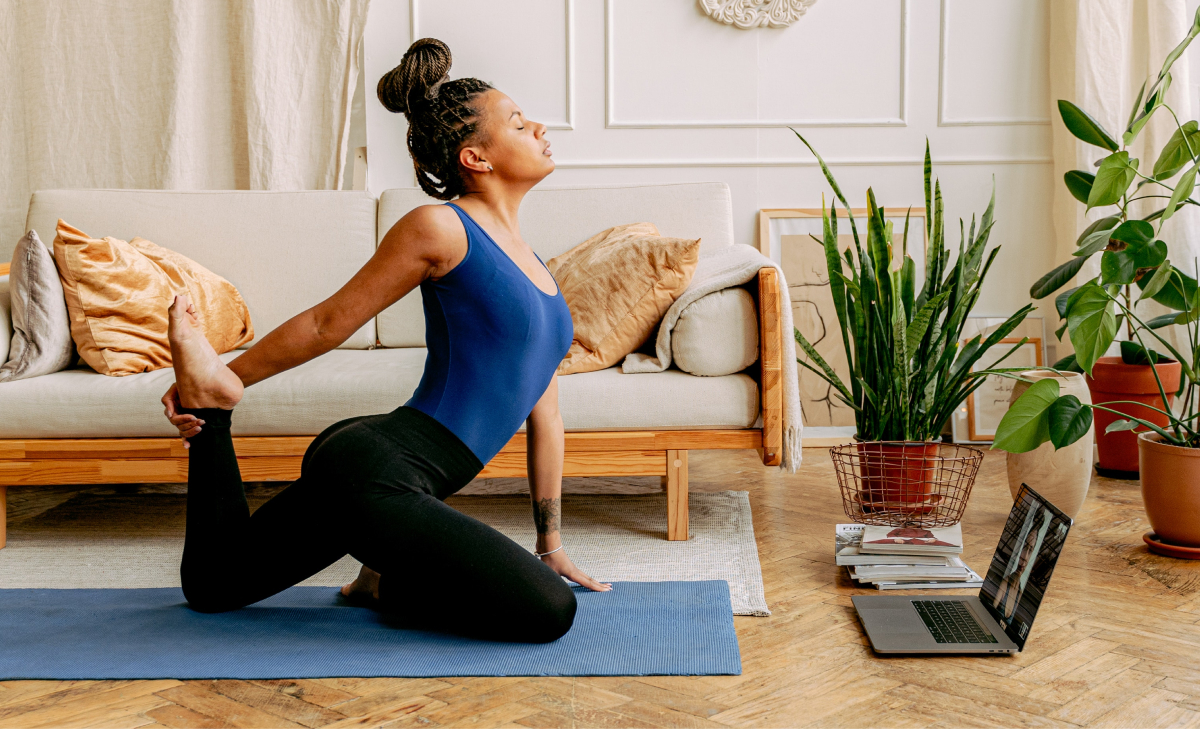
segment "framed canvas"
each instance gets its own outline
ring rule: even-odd
[[[956,411],[951,423],[953,439],[958,442],[988,443],[993,441],[998,424],[1008,409],[1010,395],[1015,382],[1007,378],[993,375],[987,377],[982,386],[966,399]],[[1028,317],[1017,329],[983,354],[973,369],[987,369],[1023,339],[1029,340],[999,366],[1033,368],[1044,366],[1046,359],[1045,354],[1044,321],[1039,317]],[[975,336],[986,336],[1003,322],[1004,318],[969,317],[964,332],[964,342]]]
[[[823,232],[821,208],[765,209],[759,211],[759,250],[782,266],[788,286],[795,326],[829,363],[843,380],[848,382],[849,368],[830,291],[822,240]],[[805,429],[804,442],[806,446],[834,445],[849,442],[855,432],[853,410],[836,398],[832,387],[804,367],[799,367],[800,400]],[[912,208],[909,220],[908,253],[914,260],[919,280],[924,276],[926,230],[924,206]],[[884,208],[886,219],[893,223],[893,259],[902,260],[900,249],[908,208]],[[853,236],[844,210],[839,210],[838,222],[839,246],[844,250],[853,248]],[[866,245],[866,209],[853,209],[862,244]],[[801,350],[797,356],[806,357]]]

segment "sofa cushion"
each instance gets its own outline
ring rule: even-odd
[[[612,227],[597,234],[566,252],[547,261],[546,266],[556,280],[570,310],[574,332],[571,347],[557,369],[559,375],[595,371],[615,365],[650,337],[671,305],[686,288],[694,273],[698,258],[699,240],[661,236],[652,223],[637,223]]]
[[[188,257],[231,282],[243,296],[253,319],[257,339],[289,319],[333,294],[372,256],[375,246],[375,202],[366,192],[332,191],[227,191],[53,190],[33,193],[26,228],[50,232],[60,217],[83,230],[124,239],[140,236]],[[343,344],[343,348],[365,349],[375,344],[375,325],[372,319]]]
[[[741,287],[731,287],[702,296],[682,310],[671,333],[671,350],[673,362],[683,371],[700,376],[720,376],[742,371],[759,359],[759,334],[755,302],[750,293]]]
[[[0,362],[0,382],[39,376],[63,370],[73,363],[75,351],[66,302],[58,271],[51,254],[35,231],[30,230],[19,241],[14,252],[9,279],[9,322],[12,328],[11,339],[0,353],[7,355],[8,362]]]
[[[230,352],[254,338],[246,302],[229,282],[186,257],[137,237],[127,241],[110,237],[94,238],[60,220],[53,249],[70,318],[70,332],[82,359],[95,371],[112,376],[125,376],[172,366],[168,335],[168,311],[176,295],[188,295],[203,335],[218,353]]]
[[[9,287],[10,276],[6,274],[0,277],[0,365],[5,364],[9,353],[12,333],[11,324],[11,313]]]
[[[525,240],[543,260],[559,255],[600,231],[614,226],[641,221],[653,222],[663,235],[701,239],[700,256],[733,244],[733,226],[730,190],[724,182],[547,188],[534,188],[523,200],[520,212],[521,231]],[[387,347],[424,346],[424,319],[419,291],[413,291],[377,317],[380,343]],[[442,203],[417,188],[385,190],[379,199],[378,234],[380,240],[401,217],[420,205]]]
[[[233,418],[234,435],[311,435],[344,418],[386,412],[406,402],[415,389],[424,366],[425,348],[403,348],[366,351],[337,350],[248,388]],[[745,374],[716,378],[699,378],[674,370],[651,374],[625,375],[616,367],[596,372],[560,377],[560,401],[566,428],[576,430],[619,430],[751,427],[758,416],[757,384]],[[40,377],[0,384],[0,439],[175,436],[176,432],[164,417],[160,399],[175,378],[170,368],[121,378],[108,378],[88,369],[71,369]],[[240,354],[235,351],[221,356],[227,362]]]

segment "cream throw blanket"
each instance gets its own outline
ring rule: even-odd
[[[757,277],[760,268],[774,267],[778,272],[781,301],[782,329],[783,435],[782,469],[793,473],[802,461],[802,421],[799,396],[793,321],[789,290],[781,268],[752,246],[736,244],[700,258],[689,286],[667,311],[660,326],[656,342],[656,357],[634,352],[627,356],[621,366],[624,373],[664,372],[671,364],[671,335],[682,311],[691,303],[706,295],[723,289],[748,283]]]

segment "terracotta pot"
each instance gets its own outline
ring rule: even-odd
[[[932,442],[860,442],[855,445],[859,454],[863,479],[863,490],[860,495],[864,510],[896,510],[920,512],[925,508],[921,504],[929,502],[938,462],[939,444]]]
[[[1151,365],[1130,365],[1123,363],[1120,357],[1101,357],[1093,368],[1092,376],[1086,379],[1093,403],[1099,405],[1114,401],[1132,401],[1167,410],[1180,381],[1181,369],[1179,362],[1168,362],[1155,365],[1167,396],[1167,402],[1164,406]],[[1139,451],[1137,433],[1130,431],[1104,433],[1108,425],[1122,418],[1096,409],[1094,417],[1100,468],[1116,471],[1137,472],[1139,468]],[[1145,407],[1129,404],[1114,404],[1111,408],[1161,426],[1169,424],[1167,417]]]
[[[1161,540],[1169,544],[1190,547],[1200,547],[1200,449],[1182,447],[1161,442],[1161,436],[1147,432],[1138,435],[1142,495],[1147,516],[1154,531]]]
[[[1093,441],[1089,433],[1069,446],[1056,450],[1053,444],[1048,442],[1028,453],[1007,453],[1007,471],[1010,491],[1015,499],[1022,483],[1027,483],[1040,494],[1073,519],[1082,507],[1090,484],[1093,458]],[[1057,374],[1043,370],[1033,370],[1020,373],[1024,377],[1035,381],[1052,377],[1059,382],[1061,395],[1074,395],[1087,405],[1091,400],[1083,375],[1076,373]],[[1016,381],[1010,397],[1010,403],[1015,402],[1031,385]]]

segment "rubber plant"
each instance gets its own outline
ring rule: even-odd
[[[914,259],[908,254],[909,218],[905,220],[898,256],[893,248],[894,231],[872,189],[868,189],[865,242],[855,218],[831,171],[805,138],[792,130],[816,157],[836,199],[823,212],[823,245],[831,293],[851,374],[846,383],[797,329],[794,336],[807,358],[797,362],[831,385],[837,398],[854,410],[858,441],[928,441],[937,438],[955,409],[992,373],[1011,372],[1019,368],[973,370],[980,358],[1015,330],[1034,308],[1027,304],[987,335],[962,341],[967,318],[978,299],[985,278],[1000,249],[986,249],[994,222],[995,191],[977,226],[973,216],[968,231],[959,220],[961,237],[954,256],[946,241],[941,183],[932,179],[932,163],[927,140],[924,164],[924,186],[926,234],[924,278],[918,281]],[[839,201],[852,232],[853,246],[844,251],[838,249]],[[999,364],[1022,345],[1017,343],[994,364]]]

